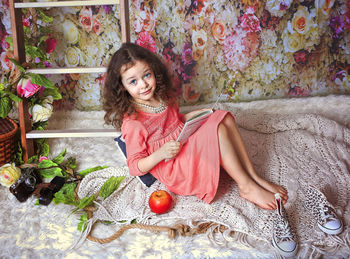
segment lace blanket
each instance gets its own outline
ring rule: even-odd
[[[350,213],[350,190],[348,186],[350,182],[350,130],[336,122],[317,115],[305,114],[280,115],[276,114],[244,113],[237,114],[236,119],[251,159],[258,173],[268,180],[285,186],[288,190],[289,200],[285,206],[291,225],[295,229],[299,243],[299,253],[306,253],[310,248],[328,251],[350,247],[349,229]],[[176,222],[216,222],[229,228],[226,234],[231,231],[243,233],[255,240],[271,241],[274,211],[263,210],[249,202],[239,197],[237,185],[224,172],[221,177],[218,192],[213,202],[209,205],[199,200],[195,197],[173,195],[175,204],[170,212],[162,215],[156,215],[149,210],[148,203],[148,198],[154,190],[166,188],[158,181],[149,188],[145,188],[136,178],[128,175],[127,167],[111,167],[89,174],[83,180],[77,193],[80,198],[90,195],[98,191],[104,182],[112,176],[126,175],[119,189],[104,201],[100,202],[96,211],[90,223],[100,220],[111,220],[117,222],[124,220],[128,222],[134,219],[141,223],[172,226]],[[304,189],[306,184],[317,186],[334,206],[338,215],[342,218],[344,225],[344,230],[340,235],[333,237],[325,234],[319,230],[314,219],[303,207]]]

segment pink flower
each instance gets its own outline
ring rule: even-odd
[[[224,56],[225,62],[229,69],[233,70],[239,70],[243,72],[247,69],[250,63],[256,56],[258,52],[259,38],[258,33],[248,33],[240,28],[238,26],[234,32],[230,35],[226,37],[223,50],[224,50]]]
[[[151,35],[146,31],[142,31],[144,32],[139,33],[139,36],[136,41],[136,44],[149,50],[152,52],[156,52],[156,48],[155,41]]]
[[[38,92],[41,87],[35,84],[32,84],[30,78],[22,78],[19,82],[17,86],[17,91],[20,96],[23,97],[23,96],[27,98],[33,96],[34,94]]]
[[[84,29],[89,32],[92,30],[92,12],[90,8],[84,8],[80,13],[79,17],[79,21],[83,28]]]
[[[97,16],[95,14],[93,17],[93,21],[92,28],[93,32],[94,32],[98,35],[100,35],[104,30]]]
[[[241,26],[245,31],[250,32],[257,32],[261,31],[260,23],[258,18],[255,16],[254,11],[254,7],[248,7],[246,13],[240,18],[241,24]]]
[[[44,160],[49,160],[46,156],[42,156],[39,158],[39,162],[42,162]]]
[[[22,16],[22,20],[23,26],[27,27],[28,29],[30,27],[30,23],[29,18],[24,18],[24,16]]]
[[[141,11],[140,14],[141,26],[142,26],[143,30],[150,32],[154,30],[156,23],[155,15],[153,14],[149,8],[145,8],[145,10]]]
[[[57,42],[57,41],[54,37],[48,36],[50,37],[45,40],[46,46],[46,53],[52,53],[54,50],[56,46]]]
[[[216,40],[217,40],[219,44],[223,44],[225,40],[226,36],[226,29],[225,24],[219,21],[215,21],[212,26],[211,29],[212,34]]]

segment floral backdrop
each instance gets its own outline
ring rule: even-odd
[[[223,101],[246,101],[260,99],[350,93],[350,1],[320,0],[313,1],[270,0],[261,1],[249,0],[189,0],[171,1],[161,0],[155,1],[130,0],[131,36],[132,41],[159,54],[171,71],[178,90],[177,94],[181,104],[211,102],[219,99]],[[51,39],[47,44],[54,43],[54,47],[46,51],[45,66],[89,66],[106,66],[111,56],[121,45],[120,36],[119,8],[115,6],[88,6],[67,8],[43,9],[44,14],[54,19],[43,19],[36,21],[42,26],[49,29],[50,33],[44,40]],[[101,91],[105,74],[77,74],[47,77],[58,87],[63,99],[53,101],[54,109],[66,109],[95,110],[101,109]],[[9,59],[13,57],[10,40],[11,31],[7,0],[3,0],[0,8],[1,78],[15,67]],[[23,17],[23,26],[31,29],[33,18],[29,11]]]

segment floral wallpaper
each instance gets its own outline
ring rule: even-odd
[[[178,89],[177,94],[181,104],[213,102],[219,98],[222,101],[246,101],[263,99],[350,93],[350,1],[320,0],[267,0],[263,1],[251,0],[181,0],[177,1],[155,0],[130,0],[131,36],[132,41],[160,55],[171,71],[174,82]],[[54,50],[47,54],[51,66],[106,66],[111,56],[121,45],[120,36],[119,8],[115,6],[88,6],[66,8],[44,9],[47,15],[53,17],[52,21],[38,21],[52,30],[51,38],[58,39]],[[54,109],[67,109],[96,110],[101,109],[101,91],[104,80],[104,74],[61,75],[49,77],[60,89],[63,99],[54,101]],[[8,58],[12,57],[11,46],[6,39],[11,36],[11,31],[7,0],[2,0],[0,11],[0,30],[2,75],[14,68]],[[23,26],[30,28],[33,18],[28,11],[23,18]]]

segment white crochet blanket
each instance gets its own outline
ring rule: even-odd
[[[241,133],[245,142],[250,156],[257,171],[266,179],[286,187],[289,195],[289,200],[285,207],[289,216],[291,225],[296,231],[300,246],[299,256],[309,254],[315,250],[328,251],[342,249],[350,249],[349,243],[350,221],[350,190],[348,186],[350,182],[350,130],[338,123],[321,116],[310,114],[300,114],[284,115],[255,113],[251,111],[238,113],[236,119],[241,128]],[[199,222],[216,222],[230,228],[223,235],[217,234],[213,236],[213,229],[208,230],[217,243],[221,243],[232,240],[243,241],[244,235],[237,234],[230,237],[228,232],[233,231],[243,233],[252,238],[270,243],[272,234],[273,218],[274,211],[263,210],[249,202],[239,197],[237,185],[226,174],[221,177],[218,192],[214,202],[209,205],[191,196],[186,197],[173,194],[176,203],[170,212],[162,215],[156,215],[151,212],[147,204],[148,198],[155,189],[166,189],[159,181],[149,188],[145,188],[137,179],[128,175],[127,167],[111,167],[100,171],[92,173],[85,177],[80,186],[78,194],[81,198],[95,193],[109,177],[122,175],[126,176],[119,189],[107,199],[97,204],[98,209],[90,223],[98,219],[119,222],[126,219],[128,223],[135,218],[140,223],[172,226],[178,222],[186,223]],[[325,234],[317,228],[315,220],[303,207],[304,189],[307,184],[317,186],[328,198],[345,224],[345,230],[336,238]]]
[[[267,240],[271,235],[265,232],[258,240],[249,235],[234,235],[232,241],[218,245],[212,243],[206,234],[185,237],[179,236],[175,240],[168,238],[167,233],[158,233],[142,230],[128,230],[119,238],[109,243],[102,245],[94,242],[86,241],[74,249],[68,250],[79,237],[77,226],[81,214],[72,214],[73,206],[52,203],[48,206],[36,206],[34,197],[29,198],[25,203],[21,203],[4,187],[0,187],[0,258],[94,258],[131,258],[179,258],[183,259],[206,258],[274,258],[279,256]],[[309,134],[316,132],[313,136],[317,141],[314,145],[334,148],[333,142],[337,144],[350,142],[344,136],[344,128],[333,121],[350,128],[350,95],[331,95],[333,96],[266,100],[241,103],[229,103],[217,107],[233,111],[237,116],[241,132],[254,162],[259,173],[266,173],[267,161],[271,164],[269,172],[276,172],[279,164],[272,159],[267,160],[263,157],[271,157],[267,150],[265,143],[274,144],[277,139],[285,141],[290,147],[279,147],[279,152],[286,151],[284,158],[290,165],[288,158],[297,162],[288,172],[288,177],[296,178],[293,174],[298,174],[321,187],[325,186],[327,196],[337,208],[346,226],[345,230],[349,232],[349,194],[344,190],[335,188],[335,182],[343,187],[350,184],[349,180],[344,179],[349,173],[348,149],[344,156],[337,160],[330,151],[325,152],[327,158],[331,154],[332,160],[317,159],[319,170],[312,164],[302,162],[306,153],[309,158],[311,150],[301,151],[297,157],[288,154],[303,146],[288,140],[298,139],[296,134],[302,133]],[[305,251],[313,258],[346,258],[350,257],[349,240],[345,246],[346,237],[345,232],[337,238],[326,237],[307,217],[303,208],[298,207],[299,196],[292,182],[287,181],[290,199],[286,207],[294,227],[298,230],[301,250],[298,254],[298,258],[306,258]],[[55,157],[66,147],[67,157],[72,156],[77,159],[79,171],[99,165],[103,166],[107,165],[114,168],[124,165],[123,159],[112,138],[66,138],[50,139],[50,157]],[[259,128],[253,126],[250,132],[248,127],[251,120],[243,114],[256,114],[256,117],[267,112],[288,116],[298,113],[303,118],[303,114],[316,114],[329,119],[333,129],[329,136],[338,136],[331,142],[332,137],[323,138],[318,132],[327,132],[322,127],[319,131],[311,119],[306,130],[293,130],[271,134],[258,133]],[[56,111],[48,124],[54,129],[99,128],[106,127],[103,122],[104,111],[72,111],[60,112]],[[95,223],[93,231],[95,237],[104,237],[112,235],[120,226]],[[339,161],[329,169],[325,177],[317,173],[317,178],[312,178],[314,172],[326,172],[330,161]],[[212,106],[208,104],[181,108],[184,112]],[[347,163],[347,168],[338,179],[328,174],[341,171],[341,166]],[[171,225],[174,220],[164,221],[159,217],[151,217],[158,224]],[[305,235],[297,228],[309,224],[305,227],[312,235],[306,240]],[[310,249],[312,242],[315,246],[319,244],[328,243],[325,249]],[[250,204],[247,208],[240,206],[240,213],[249,213]],[[287,172],[281,160],[281,177]],[[148,211],[139,211],[143,217],[149,216]],[[270,174],[269,179],[276,180],[276,174]],[[255,222],[246,221],[248,225],[255,226]],[[179,208],[179,202],[177,202],[173,212]],[[218,236],[216,242],[226,240]],[[273,124],[268,124],[266,129],[270,130]],[[333,154],[339,155],[342,147]],[[249,231],[257,231],[253,227],[249,227]],[[277,178],[277,182],[286,180]],[[289,136],[285,139],[278,136]],[[253,153],[257,149],[262,152]],[[254,135],[254,139],[249,138]]]

